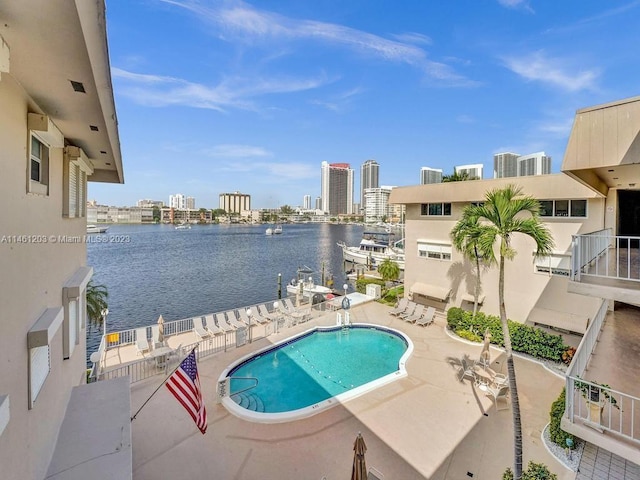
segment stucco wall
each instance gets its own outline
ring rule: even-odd
[[[450,232],[461,215],[463,209],[468,203],[452,203],[452,215],[440,217],[421,216],[419,204],[408,205],[407,212],[405,254],[406,252],[405,288],[407,292],[415,281],[452,288],[452,294],[446,307],[461,306],[463,294],[475,292],[475,264],[463,258],[462,254],[453,248],[451,261],[418,257],[418,240],[450,241]],[[536,273],[533,256],[536,242],[525,236],[516,234],[512,238],[512,245],[517,252],[516,258],[506,262],[505,277],[505,298],[507,313],[512,320],[525,322],[534,307],[547,309],[592,318],[599,305],[599,300],[567,292],[568,277]],[[570,252],[572,234],[589,232],[603,228],[605,203],[604,198],[589,198],[588,203],[588,218],[545,218],[544,222],[551,231],[555,242],[554,253]],[[487,313],[498,314],[498,267],[483,269],[481,277],[482,293],[486,296],[481,310]],[[546,191],[543,198],[555,198]],[[526,191],[531,195],[536,196],[535,191]]]
[[[27,113],[40,111],[9,74],[0,78],[0,144],[2,148],[0,160],[0,263],[2,270],[0,277],[0,323],[2,327],[0,338],[0,394],[9,394],[11,407],[9,423],[0,438],[1,478],[39,479],[44,478],[72,387],[83,382],[85,368],[86,330],[78,331],[79,341],[70,359],[63,361],[62,344],[63,326],[59,329],[50,346],[51,370],[33,408],[28,410],[28,362],[27,333],[46,308],[62,306],[62,287],[79,267],[86,264],[86,248],[84,244],[66,244],[50,242],[51,235],[85,235],[85,219],[67,219],[62,217],[62,148],[51,149],[49,173],[49,197],[27,193],[28,145]],[[6,236],[33,235],[27,243],[9,243]],[[47,239],[45,244],[40,236]]]

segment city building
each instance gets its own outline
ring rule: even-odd
[[[603,449],[604,453],[640,463],[640,435],[637,413],[640,402],[640,385],[637,381],[637,340],[640,336],[640,289],[640,273],[634,268],[639,256],[637,246],[640,241],[640,218],[635,214],[640,208],[640,157],[638,146],[640,135],[640,96],[577,110],[560,174],[520,176],[515,182],[510,177],[472,182],[461,189],[452,184],[401,187],[392,191],[390,201],[406,205],[405,292],[416,301],[445,310],[454,305],[471,310],[474,300],[475,278],[462,273],[473,269],[471,262],[452,246],[450,232],[468,204],[484,200],[487,191],[515,184],[541,202],[541,219],[552,234],[555,246],[549,257],[533,258],[535,242],[525,235],[512,235],[511,246],[518,254],[505,265],[505,297],[508,317],[516,322],[546,326],[582,336],[565,376],[567,394],[562,429]],[[482,272],[480,306],[485,313],[498,315],[498,268],[489,268]]]
[[[483,164],[470,164],[468,165],[454,166],[454,172],[458,175],[462,175],[467,174],[470,179],[483,179]]]
[[[516,177],[532,175],[545,175],[551,173],[551,157],[547,156],[544,152],[539,152],[526,155],[520,155],[516,153],[506,152],[494,154],[494,178],[499,178]]]
[[[389,197],[393,187],[384,186],[376,188],[367,188],[364,193],[365,204],[366,206],[364,210],[364,221],[367,223],[373,223],[381,221],[388,221],[390,214],[390,210]]]
[[[349,215],[353,213],[353,207],[354,179],[353,171],[348,163],[338,163],[330,164],[323,160],[321,168],[321,188],[322,210],[332,215]]]
[[[211,223],[212,219],[212,214],[211,210],[203,209],[199,210],[193,209],[179,209],[168,207],[163,207],[160,211],[160,222],[163,223],[175,224],[190,223]]]
[[[497,178],[518,177],[518,162],[519,154],[510,152],[504,152],[500,153],[494,154],[494,171],[493,178]]]
[[[320,197],[316,197],[315,202],[315,209],[318,210],[322,210],[322,198]]]
[[[546,175],[551,173],[551,157],[547,156],[544,151],[518,157],[518,176],[539,175]]]
[[[28,480],[86,478],[132,478],[131,415],[129,382],[126,378],[111,380],[101,385],[86,385],[86,290],[94,269],[87,265],[86,232],[87,181],[123,183],[124,179],[108,49],[104,1],[86,2],[35,0],[27,2],[4,2],[0,11],[0,148],[0,198],[3,204],[2,227],[5,243],[21,241],[20,245],[3,245],[0,256],[3,274],[0,278],[0,304],[2,308],[0,327],[0,473],[2,478]],[[108,468],[104,463],[108,451]]]
[[[311,196],[309,195],[305,195],[303,199],[303,209],[306,210],[310,210],[311,208]]]
[[[251,210],[251,196],[247,194],[243,194],[237,191],[232,193],[223,193],[219,195],[219,208],[230,214],[233,213],[241,214],[246,211]]]
[[[153,223],[153,207],[149,206],[141,207],[117,207],[93,204],[87,206],[87,224],[110,223]]]
[[[150,199],[142,199],[137,201],[137,207],[156,207],[160,208],[164,206],[164,202]]]
[[[427,167],[422,167],[420,175],[420,184],[428,184],[441,183],[443,175],[443,169],[438,169]]]
[[[366,210],[365,190],[379,187],[379,164],[374,160],[367,160],[361,165],[360,188],[360,202],[362,210]],[[355,212],[359,214],[359,211]]]
[[[196,209],[196,202],[194,197],[188,196],[185,200],[185,208],[188,209]]]
[[[178,193],[179,194],[171,195],[169,197],[169,201],[168,206],[172,208],[180,209],[184,209],[187,208],[186,205],[186,196],[182,194]]]

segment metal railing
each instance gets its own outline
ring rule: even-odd
[[[638,261],[640,246],[640,237],[624,236],[612,236],[612,229],[606,229],[587,234],[573,236],[572,245],[572,257],[571,280],[580,281],[582,276],[589,276],[613,278],[634,281],[640,281],[640,265]]]
[[[608,386],[588,381],[583,378],[606,318],[608,309],[608,303],[605,299],[601,305],[595,317],[588,327],[568,369],[566,375],[565,415],[570,422],[575,423],[579,421],[600,431],[608,431],[619,435],[634,442],[640,443],[640,433],[635,431],[640,424],[640,399],[630,395],[612,389]]]

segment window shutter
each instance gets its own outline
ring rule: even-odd
[[[72,353],[78,340],[77,336],[78,324],[78,300],[73,300],[69,302],[68,311],[69,309],[69,357]]]
[[[46,345],[30,349],[30,404],[34,403],[50,371],[50,358],[49,345]]]
[[[71,218],[75,218],[77,215],[77,190],[78,168],[74,161],[69,163],[68,188],[68,216]]]

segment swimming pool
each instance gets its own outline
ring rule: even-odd
[[[268,423],[284,422],[312,415],[402,377],[406,376],[405,363],[413,348],[410,339],[401,332],[389,328],[366,324],[354,324],[345,330],[340,327],[317,327],[249,355],[235,362],[224,371],[219,380],[220,384],[226,384],[226,390],[230,395],[223,397],[222,402],[231,413],[245,419]]]

